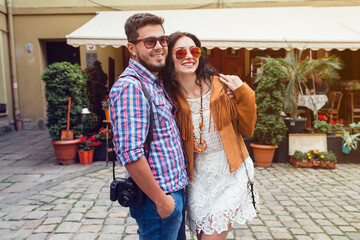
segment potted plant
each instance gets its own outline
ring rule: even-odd
[[[318,115],[318,119],[314,120],[313,123],[313,127],[316,133],[329,133],[331,130],[331,124],[330,126],[327,122],[328,117],[324,115]]]
[[[80,139],[79,149],[78,151],[80,162],[80,164],[86,165],[88,164],[92,164],[93,160],[94,152],[95,147],[101,144],[100,141],[97,140],[95,136],[93,136],[89,137],[85,136]]]
[[[86,77],[82,73],[79,65],[74,65],[68,62],[62,62],[60,63],[54,63],[48,66],[42,74],[41,77],[45,84],[45,96],[48,104],[47,107],[47,124],[48,130],[57,160],[61,164],[67,165],[75,163],[78,146],[80,139],[61,141],[61,130],[66,129],[67,121],[68,100],[71,96],[70,129],[74,132],[74,136],[81,135],[82,131],[81,111],[84,103],[87,103],[85,92]]]
[[[333,119],[330,123],[331,128],[330,133],[332,134],[341,136],[344,129],[343,128],[344,124],[344,120],[342,119],[338,120],[335,121]]]
[[[342,147],[342,152],[346,154],[349,154],[351,150],[355,150],[358,148],[358,144],[360,140],[359,135],[360,137],[360,133],[351,134],[347,131],[344,130],[343,132],[342,139],[343,146]]]
[[[287,74],[286,81],[286,87],[284,97],[284,111],[291,115],[285,119],[288,128],[290,128],[289,132],[303,132],[306,118],[300,118],[297,104],[299,95],[308,92],[308,88],[306,84],[309,79],[314,79],[314,77],[318,77],[331,84],[332,84],[339,79],[339,75],[336,70],[341,69],[341,63],[339,59],[335,57],[331,57],[320,59],[311,59],[308,57],[304,57],[303,50],[299,50],[299,53],[289,45],[290,51],[284,58],[275,59],[285,68]],[[267,61],[271,58],[260,58],[262,60]],[[292,128],[296,128],[296,130],[292,130]]]
[[[280,142],[284,139],[287,129],[284,122],[281,119],[281,115],[283,103],[283,98],[282,94],[284,89],[284,81],[286,74],[284,70],[278,62],[274,60],[268,60],[262,67],[262,74],[261,79],[255,91],[256,95],[257,113],[257,121],[253,135],[253,143],[249,144],[253,148],[255,165],[261,167],[270,167],[274,154],[275,150]]]
[[[105,113],[106,121],[110,121],[110,117],[109,106],[109,101],[107,97],[106,99],[101,102],[102,106],[102,110],[103,109]]]
[[[349,124],[349,127],[352,129],[353,133],[359,133],[360,131],[360,121],[356,123],[354,122]]]
[[[101,101],[105,98],[107,94],[107,90],[106,86],[107,82],[107,77],[106,73],[102,70],[101,62],[95,61],[93,65],[86,68],[84,71],[88,79],[86,85],[86,92],[90,103],[89,107],[93,121],[89,132],[93,132],[101,127],[105,118],[101,103]]]

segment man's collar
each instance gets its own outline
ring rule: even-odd
[[[160,76],[156,76],[153,74],[141,64],[138,62],[132,59],[130,59],[129,62],[129,66],[137,72],[141,77],[147,81],[152,84],[154,84],[155,81],[158,81],[159,77]]]

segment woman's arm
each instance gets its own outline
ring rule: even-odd
[[[227,85],[229,89],[233,92],[234,97],[233,100],[235,104],[237,111],[239,115],[237,119],[237,124],[238,130],[243,136],[248,137],[252,136],[255,126],[257,117],[256,114],[256,107],[255,92],[245,83],[237,76],[231,75],[226,75],[220,74],[221,78],[219,78],[221,82]]]

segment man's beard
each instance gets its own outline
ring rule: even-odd
[[[140,64],[142,65],[148,70],[153,73],[157,73],[161,71],[165,67],[165,63],[162,65],[154,65],[147,62],[142,58],[140,54],[138,54],[138,59]]]

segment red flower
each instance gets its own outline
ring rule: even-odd
[[[97,139],[93,136],[92,135],[91,140],[95,140]]]
[[[321,121],[324,117],[323,115],[319,115],[318,117]]]
[[[326,122],[328,118],[329,117],[325,116],[323,118]]]
[[[344,121],[344,119],[340,119],[340,122],[343,123]]]
[[[102,131],[106,128],[102,127],[98,130],[101,131]]]
[[[331,120],[331,124],[335,125],[335,121],[333,120]]]

